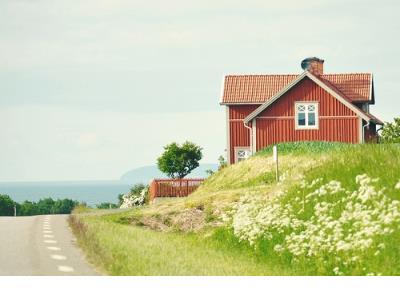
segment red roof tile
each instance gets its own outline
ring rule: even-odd
[[[235,104],[258,103],[263,103],[274,95],[296,78],[298,75],[292,74],[287,75],[229,75],[225,77],[223,93],[221,101],[224,104]],[[354,73],[352,74],[324,74],[320,77],[325,81],[327,81],[353,102],[358,101],[370,101],[371,89],[371,74],[365,73]]]

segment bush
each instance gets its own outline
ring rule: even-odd
[[[394,120],[392,123],[386,122],[385,125],[382,130],[381,135],[381,142],[384,143],[400,143],[400,118],[394,118]]]
[[[0,216],[13,216],[14,214],[14,207],[16,204],[8,195],[4,195],[0,194]]]
[[[149,187],[141,183],[139,183],[134,185],[131,189],[129,193],[122,195],[119,196],[120,204],[120,208],[124,209],[125,208],[130,208],[135,206],[139,206],[144,204],[148,201]]]

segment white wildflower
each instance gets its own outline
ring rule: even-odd
[[[396,184],[394,188],[396,189],[400,189],[400,179],[397,184]]]

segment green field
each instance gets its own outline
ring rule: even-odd
[[[226,168],[212,175],[197,191],[187,198],[165,200],[159,203],[112,214],[95,211],[73,214],[71,224],[89,259],[106,273],[114,275],[398,275],[400,271],[400,205],[400,147],[396,145],[351,145],[309,142],[279,145],[281,182],[275,182],[274,164],[271,157],[271,148],[267,148],[246,161]]]

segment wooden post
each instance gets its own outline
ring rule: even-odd
[[[279,182],[279,175],[278,158],[278,149],[277,145],[274,145],[273,148],[273,158],[275,162],[276,170],[276,181]]]

